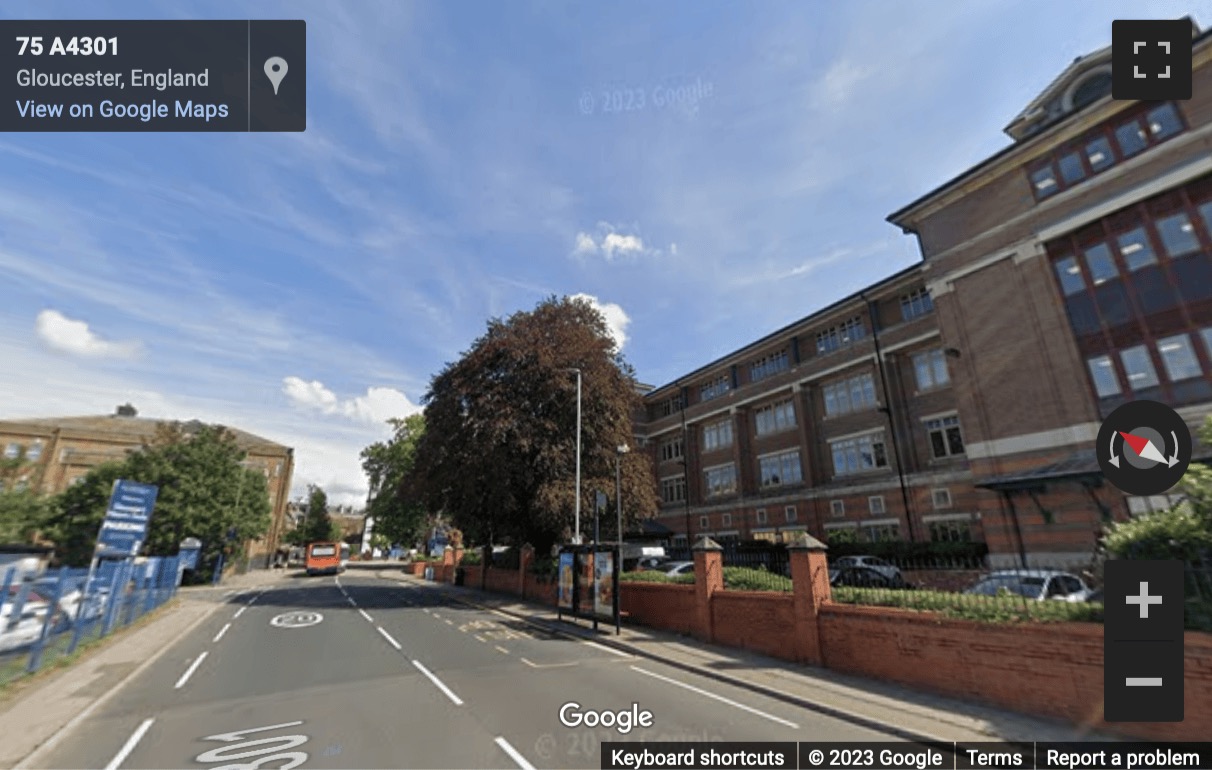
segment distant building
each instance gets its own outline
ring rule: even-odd
[[[7,459],[23,457],[31,463],[30,471],[24,478],[13,480],[16,486],[33,486],[42,494],[55,494],[78,482],[93,468],[107,462],[121,461],[154,437],[157,427],[162,424],[177,424],[190,433],[204,426],[198,421],[181,422],[138,417],[136,409],[128,404],[120,407],[111,415],[0,420],[0,447]],[[260,470],[267,478],[272,517],[270,529],[265,538],[248,542],[247,549],[254,563],[274,552],[284,530],[288,498],[294,467],[293,449],[241,430],[225,426],[234,436],[239,447],[247,453],[246,466]]]

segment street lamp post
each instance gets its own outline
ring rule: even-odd
[[[577,380],[577,408],[576,431],[575,511],[574,532],[574,544],[581,544],[580,527],[581,497],[581,458],[582,406],[582,371],[578,368],[571,368],[567,371],[576,373]]]
[[[622,456],[630,451],[630,447],[626,444],[622,444],[617,447],[616,462],[616,510],[619,553],[619,559],[622,560],[623,537],[624,535],[623,528],[621,488],[621,462]]]

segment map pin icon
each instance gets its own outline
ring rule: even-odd
[[[266,60],[264,67],[264,71],[274,87],[275,96],[278,94],[280,84],[288,72],[288,66],[286,61],[280,57],[272,57]]]

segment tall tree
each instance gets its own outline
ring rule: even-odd
[[[145,548],[149,555],[174,555],[182,538],[193,537],[202,540],[201,569],[213,564],[221,550],[229,556],[236,555],[246,540],[266,535],[272,518],[267,483],[263,473],[242,466],[245,455],[230,432],[220,426],[203,426],[191,433],[166,429],[123,461],[97,466],[82,481],[59,494],[47,528],[60,558],[69,563],[84,564],[90,560],[96,538],[116,478],[156,485],[159,489]]]
[[[425,431],[418,446],[412,479],[430,509],[447,514],[472,542],[529,542],[544,551],[574,527],[575,473],[577,420],[576,377],[570,368],[582,371],[582,535],[592,535],[593,490],[601,490],[614,500],[616,446],[633,443],[632,418],[640,403],[633,371],[620,354],[601,313],[583,299],[551,297],[532,310],[489,321],[486,333],[458,360],[434,377],[425,399]],[[622,455],[623,505],[628,521],[652,515],[656,508],[656,491],[649,464],[636,452]],[[614,531],[612,515],[603,524],[603,533]]]
[[[50,498],[40,492],[44,465],[30,461],[24,448],[15,458],[0,458],[0,544],[31,544],[39,530],[43,527],[51,512]]]
[[[394,543],[412,543],[422,534],[426,521],[426,508],[415,484],[412,472],[415,465],[417,449],[425,430],[424,415],[419,413],[402,419],[395,418],[388,421],[393,429],[392,438],[368,446],[361,454],[362,466],[368,478],[370,489],[367,513],[373,520],[373,529],[376,535],[382,534]]]
[[[304,542],[335,542],[341,538],[341,529],[332,519],[329,513],[328,499],[325,491],[319,485],[309,485],[309,494],[307,516],[303,525]]]

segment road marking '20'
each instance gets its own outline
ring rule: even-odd
[[[244,740],[248,735],[302,725],[303,721],[291,722],[204,737],[202,741],[216,741],[228,744],[205,752],[197,756],[195,761],[204,764],[225,763],[219,770],[259,770],[268,763],[285,763],[274,765],[275,770],[291,770],[298,767],[308,760],[309,755],[302,751],[289,751],[306,743],[310,739],[303,735],[287,735],[251,740]],[[236,762],[254,757],[258,758],[252,762]]]

